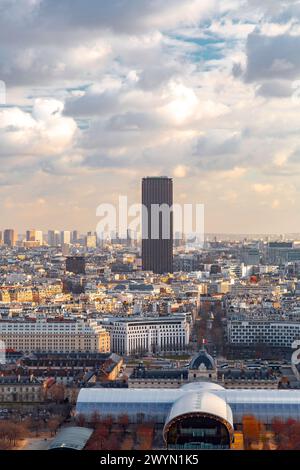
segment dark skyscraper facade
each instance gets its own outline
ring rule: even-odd
[[[4,236],[3,234],[4,240],[4,244],[10,247],[11,247],[15,246],[16,242],[16,235],[14,230],[12,229],[7,229],[5,230],[4,231]]]
[[[150,271],[159,274],[169,273],[173,272],[173,214],[171,209],[173,205],[173,182],[171,178],[165,177],[147,177],[142,179],[142,203],[147,212],[143,213],[142,222],[142,260],[143,270]],[[158,212],[158,207],[162,209]]]

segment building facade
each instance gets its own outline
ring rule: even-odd
[[[16,246],[15,245],[17,240],[17,236],[14,230],[12,229],[5,229],[4,232],[3,236],[3,240],[4,244],[10,247]]]
[[[294,341],[300,338],[300,323],[295,322],[283,321],[257,320],[227,320],[227,335],[228,343],[234,345],[248,345],[263,344],[271,346],[291,348]]]
[[[173,272],[173,215],[172,211],[173,201],[173,182],[171,178],[165,177],[148,177],[142,179],[142,204],[145,209],[142,219],[142,266],[144,271],[152,271],[158,274],[169,273]],[[155,208],[161,207],[161,211],[156,212]]]
[[[3,403],[24,403],[41,402],[43,397],[43,392],[42,383],[43,382],[32,376],[30,377],[22,377],[18,376],[14,377],[10,376],[8,377],[0,377],[0,402]]]
[[[94,328],[87,323],[82,321],[64,321],[34,320],[32,321],[0,321],[0,339],[4,342],[6,349],[11,349],[25,353],[38,352],[59,352],[63,353],[74,352],[110,352],[110,337],[108,332],[101,327]]]
[[[186,315],[176,315],[178,316],[128,319],[118,318],[120,319],[112,319],[103,324],[104,328],[110,333],[111,343],[111,350],[116,353],[128,355],[149,353],[158,352],[176,352],[185,351],[189,343],[190,333],[190,325],[187,319]]]

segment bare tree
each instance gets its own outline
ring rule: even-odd
[[[55,435],[56,434],[59,427],[61,423],[61,421],[60,417],[56,416],[55,416],[48,420],[47,425],[51,433],[51,435]]]
[[[86,418],[84,414],[81,413],[76,416],[76,421],[79,427],[84,427],[86,423]]]

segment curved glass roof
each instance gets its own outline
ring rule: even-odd
[[[59,449],[63,449],[82,450],[91,436],[94,430],[88,428],[80,427],[69,427],[62,429],[56,437],[51,443],[48,450]]]
[[[200,392],[189,392],[183,395],[177,400],[175,402],[172,407],[169,415],[167,419],[167,423],[180,416],[192,413],[206,413],[217,417],[229,423],[231,427],[233,427],[232,414],[230,409],[225,400],[213,393],[205,391]]]
[[[106,389],[102,388],[82,389],[79,394],[76,409],[77,413],[91,413],[96,410],[105,415],[118,415],[126,413],[134,420],[139,413],[156,419],[160,422],[164,422],[176,401],[185,396],[181,404],[186,412],[194,410],[192,398],[196,394],[206,393],[220,398],[230,407],[233,413],[233,419],[234,423],[240,423],[244,415],[252,414],[266,423],[271,422],[274,417],[283,419],[292,418],[300,420],[300,390],[248,390],[241,389],[237,390],[225,389],[213,383],[195,382],[178,389]],[[207,402],[210,408],[217,401],[210,398]]]

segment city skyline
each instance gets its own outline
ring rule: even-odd
[[[96,225],[96,207],[102,203],[116,204],[119,194],[130,195],[132,202],[139,201],[139,181],[144,176],[168,175],[175,179],[174,200],[179,203],[204,203],[207,231],[211,233],[266,233],[296,232],[300,231],[299,134],[299,72],[300,14],[298,1],[270,0],[262,3],[255,0],[158,0],[154,2],[132,0],[103,2],[92,1],[87,4],[77,1],[23,0],[19,2],[4,1],[0,7],[0,78],[5,84],[0,93],[0,133],[1,137],[0,208],[3,222],[6,227],[18,225],[18,230],[26,230],[29,225],[44,230],[49,227],[91,229]]]

